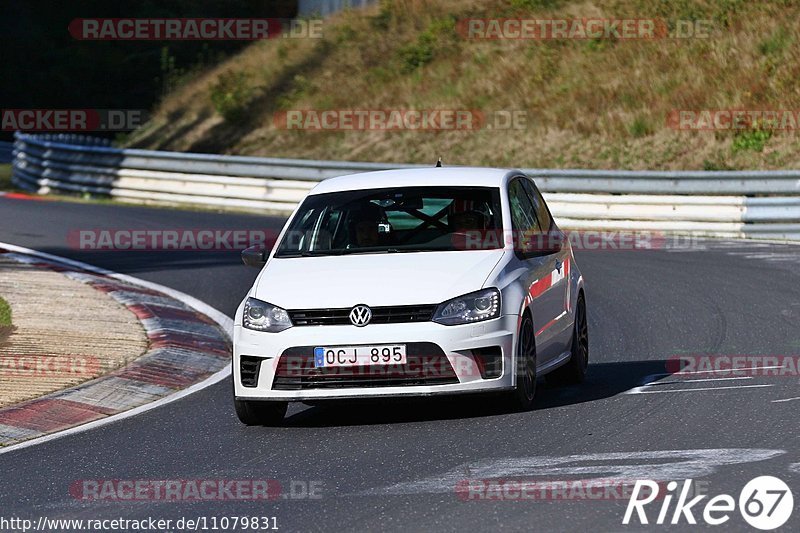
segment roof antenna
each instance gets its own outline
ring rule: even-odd
[[[443,157],[439,156],[437,162],[435,166],[437,168],[441,168],[442,166],[442,158]]]

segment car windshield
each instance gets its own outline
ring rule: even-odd
[[[278,247],[275,257],[288,257],[330,255],[342,255],[352,253],[388,253],[442,251],[473,249],[495,249],[502,246],[496,238],[475,247],[463,246],[465,236],[498,235],[502,229],[499,188],[486,187],[438,187],[432,186],[346,191],[308,196],[302,204]]]

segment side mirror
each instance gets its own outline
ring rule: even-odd
[[[561,251],[563,247],[563,239],[558,239],[552,241],[548,246],[546,250],[548,254],[552,254],[557,253]]]
[[[241,256],[243,263],[248,266],[260,268],[263,267],[267,260],[268,250],[261,245],[254,245],[242,251]]]
[[[539,233],[527,236],[520,242],[515,242],[515,253],[522,259],[545,256],[557,253],[562,250],[565,236],[561,231],[557,232]]]

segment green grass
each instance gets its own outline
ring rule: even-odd
[[[4,299],[0,298],[0,327],[10,327],[12,324],[12,316],[11,309],[7,302]]]
[[[11,177],[11,164],[0,164],[0,190],[7,190],[12,188]]]

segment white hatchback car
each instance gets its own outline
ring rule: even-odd
[[[235,315],[233,369],[236,414],[244,424],[279,424],[290,401],[312,402],[329,399],[500,392],[518,409],[532,408],[537,377],[545,375],[557,382],[581,383],[588,365],[588,337],[583,279],[565,235],[559,230],[534,182],[521,171],[463,167],[380,171],[330,178],[319,183],[291,215],[272,250],[248,249],[242,254],[246,264],[264,266]]]

